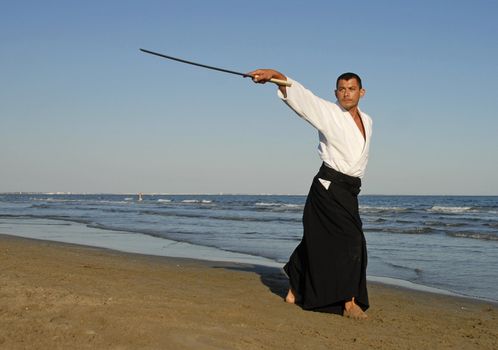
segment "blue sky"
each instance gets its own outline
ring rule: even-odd
[[[363,186],[363,194],[498,194],[498,86],[498,2],[491,0],[448,1],[277,1],[21,1],[0,3],[0,192],[17,191],[209,193],[250,193],[305,194],[319,166],[316,131],[292,112],[277,98],[275,85],[254,85],[250,80],[185,65],[141,53],[139,47],[243,72],[259,68],[274,68],[304,84],[321,97],[331,99],[336,76],[350,70],[362,76],[367,93],[360,106],[375,120],[369,164]]]

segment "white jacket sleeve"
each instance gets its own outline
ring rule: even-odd
[[[284,97],[280,90],[278,90],[278,96],[293,110],[302,118],[307,121],[318,130],[323,132],[327,127],[333,117],[334,112],[338,113],[342,113],[338,106],[331,102],[318,97],[299,83],[287,77],[287,80],[292,83],[292,86],[286,88],[287,92],[287,97]]]

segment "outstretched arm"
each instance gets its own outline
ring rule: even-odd
[[[270,81],[270,79],[279,79],[282,83],[286,83],[293,86],[289,88],[283,84],[279,84],[279,94],[283,101],[302,118],[307,121],[322,133],[332,121],[337,118],[330,118],[331,114],[339,113],[340,109],[336,104],[318,97],[299,83],[279,72],[271,69],[258,69],[246,74],[250,75],[255,83],[263,84]]]
[[[272,79],[276,79],[286,81],[287,77],[281,73],[275,70],[271,69],[257,69],[247,74],[252,76],[255,83],[258,83],[263,84],[271,80]],[[279,89],[284,96],[285,98],[287,95],[286,85],[279,85]]]

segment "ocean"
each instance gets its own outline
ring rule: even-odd
[[[137,239],[134,244],[139,245],[150,237],[160,240],[188,243],[193,248],[189,253],[192,258],[203,258],[195,254],[208,246],[213,251],[238,253],[232,259],[245,255],[280,266],[284,264],[301,239],[302,233],[301,217],[306,197],[298,195],[144,195],[141,200],[135,195],[107,194],[54,194],[10,193],[0,195],[0,233],[16,234],[7,223],[26,222],[33,219],[64,223],[70,222],[82,224],[94,229],[95,236],[93,244],[99,246],[99,240],[109,242],[108,232],[136,234]],[[370,279],[383,278],[407,282],[465,296],[498,302],[498,196],[401,196],[359,195],[360,209],[368,250],[368,275]],[[117,234],[112,239],[117,241],[112,246],[119,250]],[[47,239],[46,235],[39,238]]]

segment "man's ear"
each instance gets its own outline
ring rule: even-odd
[[[366,90],[362,88],[361,90],[360,88],[360,97],[363,97],[365,95],[366,91]]]
[[[337,89],[335,89],[334,92],[335,97],[337,98]]]

